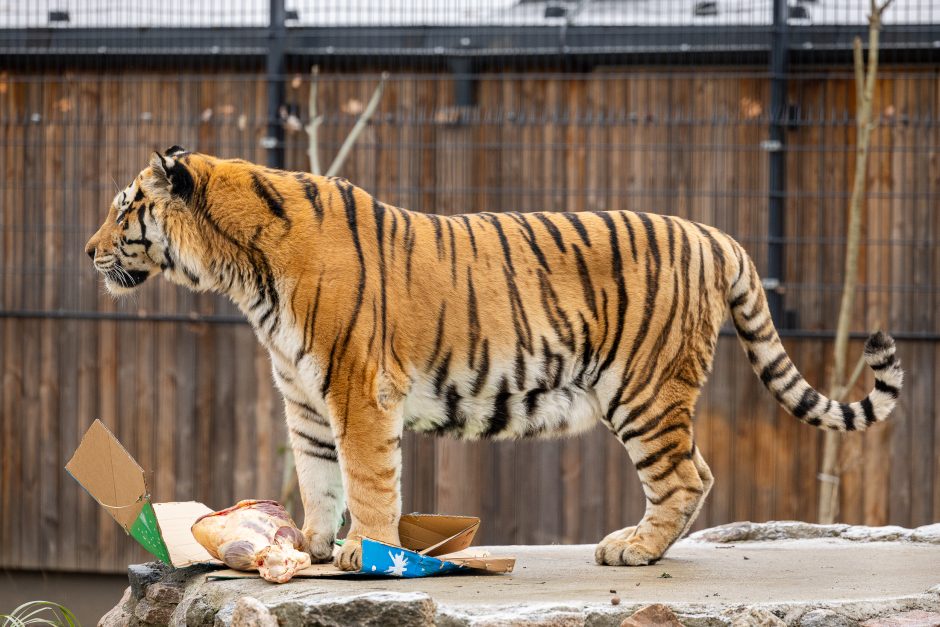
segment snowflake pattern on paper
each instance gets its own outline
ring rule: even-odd
[[[387,568],[385,572],[394,576],[402,577],[405,574],[408,561],[403,551],[394,556],[390,550],[388,553],[392,561],[392,565]]]

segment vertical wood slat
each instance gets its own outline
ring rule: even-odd
[[[26,568],[35,567],[40,562],[40,524],[36,524],[41,514],[40,473],[42,463],[40,423],[39,390],[35,382],[39,380],[41,362],[40,347],[40,325],[38,321],[29,321],[21,327],[17,340],[21,345],[21,376],[22,394],[19,418],[22,432],[21,446],[22,450],[21,467],[22,491],[15,506],[22,514],[19,537],[20,565]],[[23,209],[20,215],[24,232],[39,232],[41,212],[31,209],[38,205],[36,186],[25,186],[22,197]],[[42,246],[22,246],[19,261],[23,267],[42,268]],[[42,168],[38,165],[39,150],[24,155],[21,174],[24,180],[36,180]],[[37,111],[41,98],[37,93],[39,86],[30,84],[24,92],[24,105],[30,116]],[[26,279],[19,284],[22,298],[33,306],[39,305],[42,294],[41,287],[38,291]],[[38,129],[27,126],[22,138],[28,143],[33,143],[40,138]]]

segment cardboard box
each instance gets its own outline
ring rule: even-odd
[[[103,423],[97,420],[90,427],[65,468],[127,533],[158,559],[175,567],[203,564],[225,565],[210,556],[191,534],[191,526],[201,516],[213,511],[204,504],[195,502],[153,503],[146,481],[145,472]],[[418,577],[459,572],[484,571],[506,573],[513,569],[515,561],[513,557],[494,557],[485,552],[469,548],[481,522],[475,517],[418,514],[410,514],[401,517],[399,530],[402,546],[395,546],[368,539],[363,539],[363,568],[356,573],[343,572],[330,564],[317,564],[299,573],[294,577],[318,577],[352,575]],[[226,569],[210,573],[209,579],[259,577],[258,573]]]

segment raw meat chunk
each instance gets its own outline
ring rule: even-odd
[[[277,501],[265,500],[244,500],[231,507],[201,517],[192,525],[192,532],[197,541],[212,555],[233,569],[242,570],[257,570],[265,580],[280,583],[288,582],[299,570],[309,567],[311,563],[306,540],[285,509]]]

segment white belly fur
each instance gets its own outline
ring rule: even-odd
[[[594,389],[584,389],[564,384],[557,388],[541,392],[534,411],[529,415],[526,405],[526,391],[511,393],[506,400],[509,418],[506,427],[493,437],[499,439],[541,436],[558,436],[578,433],[593,427],[601,416],[600,404]],[[406,428],[421,432],[442,431],[462,439],[477,439],[485,437],[491,423],[498,392],[494,386],[488,386],[476,398],[470,394],[469,385],[456,385],[460,395],[458,427],[448,428],[447,403],[436,391],[432,380],[425,375],[413,374],[413,384],[404,401],[404,418]]]

